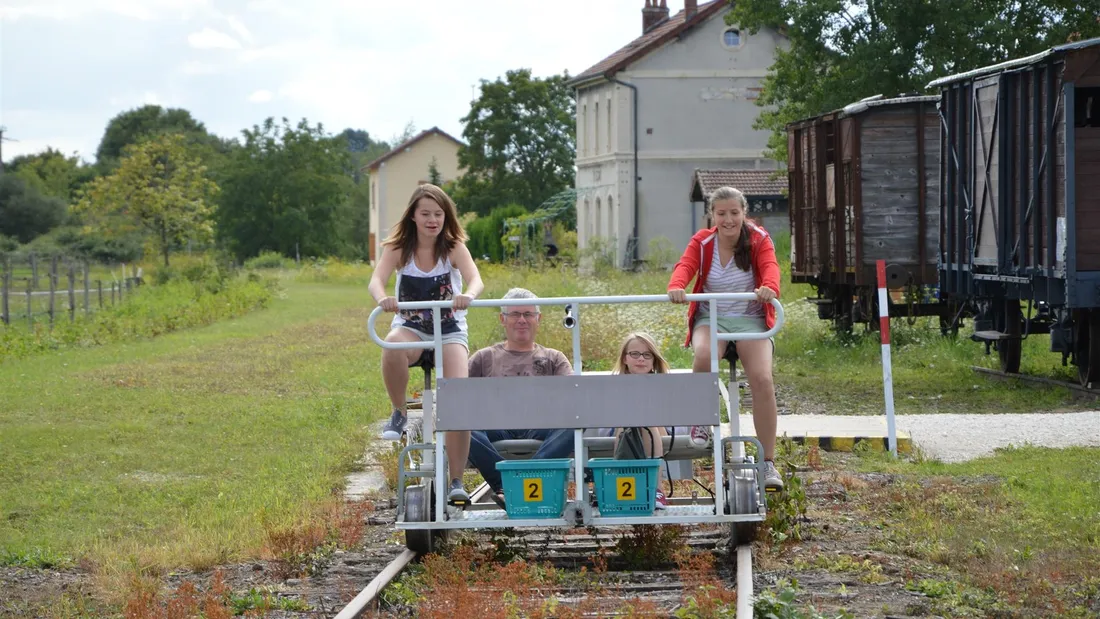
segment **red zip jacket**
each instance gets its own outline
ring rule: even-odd
[[[680,259],[674,267],[667,290],[686,289],[694,276],[695,284],[692,293],[701,293],[710,270],[713,253],[713,244],[717,237],[717,227],[700,230],[693,236]],[[754,289],[766,286],[775,291],[778,299],[780,291],[780,272],[772,240],[763,228],[750,222],[745,222],[750,234],[751,261],[754,274]],[[689,303],[688,316],[688,332],[685,346],[691,346],[692,325],[698,310],[698,303],[693,301]],[[765,308],[766,327],[771,328],[775,325],[775,308],[769,303]]]

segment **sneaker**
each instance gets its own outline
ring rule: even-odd
[[[502,489],[495,490],[491,490],[489,494],[490,498],[502,509],[506,509],[504,494]]]
[[[447,498],[448,504],[460,506],[468,505],[471,501],[469,495],[463,486],[461,479],[452,479]]]
[[[407,416],[399,409],[394,409],[390,419],[384,426],[381,437],[383,440],[398,441],[404,432],[407,421]]]
[[[764,483],[765,491],[781,491],[784,487],[782,479],[773,462],[767,459],[764,464]]]
[[[695,446],[705,447],[710,440],[710,435],[705,426],[691,426],[690,437]]]
[[[655,509],[659,510],[663,510],[667,509],[669,505],[668,500],[664,493],[659,490],[656,493],[655,505]]]

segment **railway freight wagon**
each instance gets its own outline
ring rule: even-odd
[[[934,81],[928,87],[939,89],[942,191],[937,193],[941,214],[939,272],[941,289],[953,298],[962,299],[975,308],[974,338],[996,348],[1003,372],[1019,372],[1022,339],[1034,334],[1050,333],[1050,351],[1062,353],[1063,364],[1071,358],[1084,385],[1100,379],[1100,38],[1055,47],[1042,53]]]
[[[870,98],[826,114],[787,125],[790,208],[792,283],[809,283],[817,290],[818,317],[833,320],[838,330],[849,330],[854,323],[878,324],[876,262],[886,261],[887,287],[891,289],[890,316],[939,315],[944,329],[952,317],[948,306],[937,299],[938,276],[936,262],[939,239],[939,210],[940,132],[936,103],[939,97],[913,96],[889,99]]]

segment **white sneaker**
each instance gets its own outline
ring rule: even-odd
[[[699,447],[704,447],[710,442],[710,435],[705,426],[691,426],[690,437],[693,443],[694,444]]]

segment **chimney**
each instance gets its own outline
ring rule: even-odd
[[[642,10],[643,16],[643,34],[649,31],[655,26],[669,17],[669,10],[665,0],[650,0],[646,0],[645,6]]]
[[[689,20],[694,17],[697,12],[698,6],[697,0],[685,0],[685,21]]]

